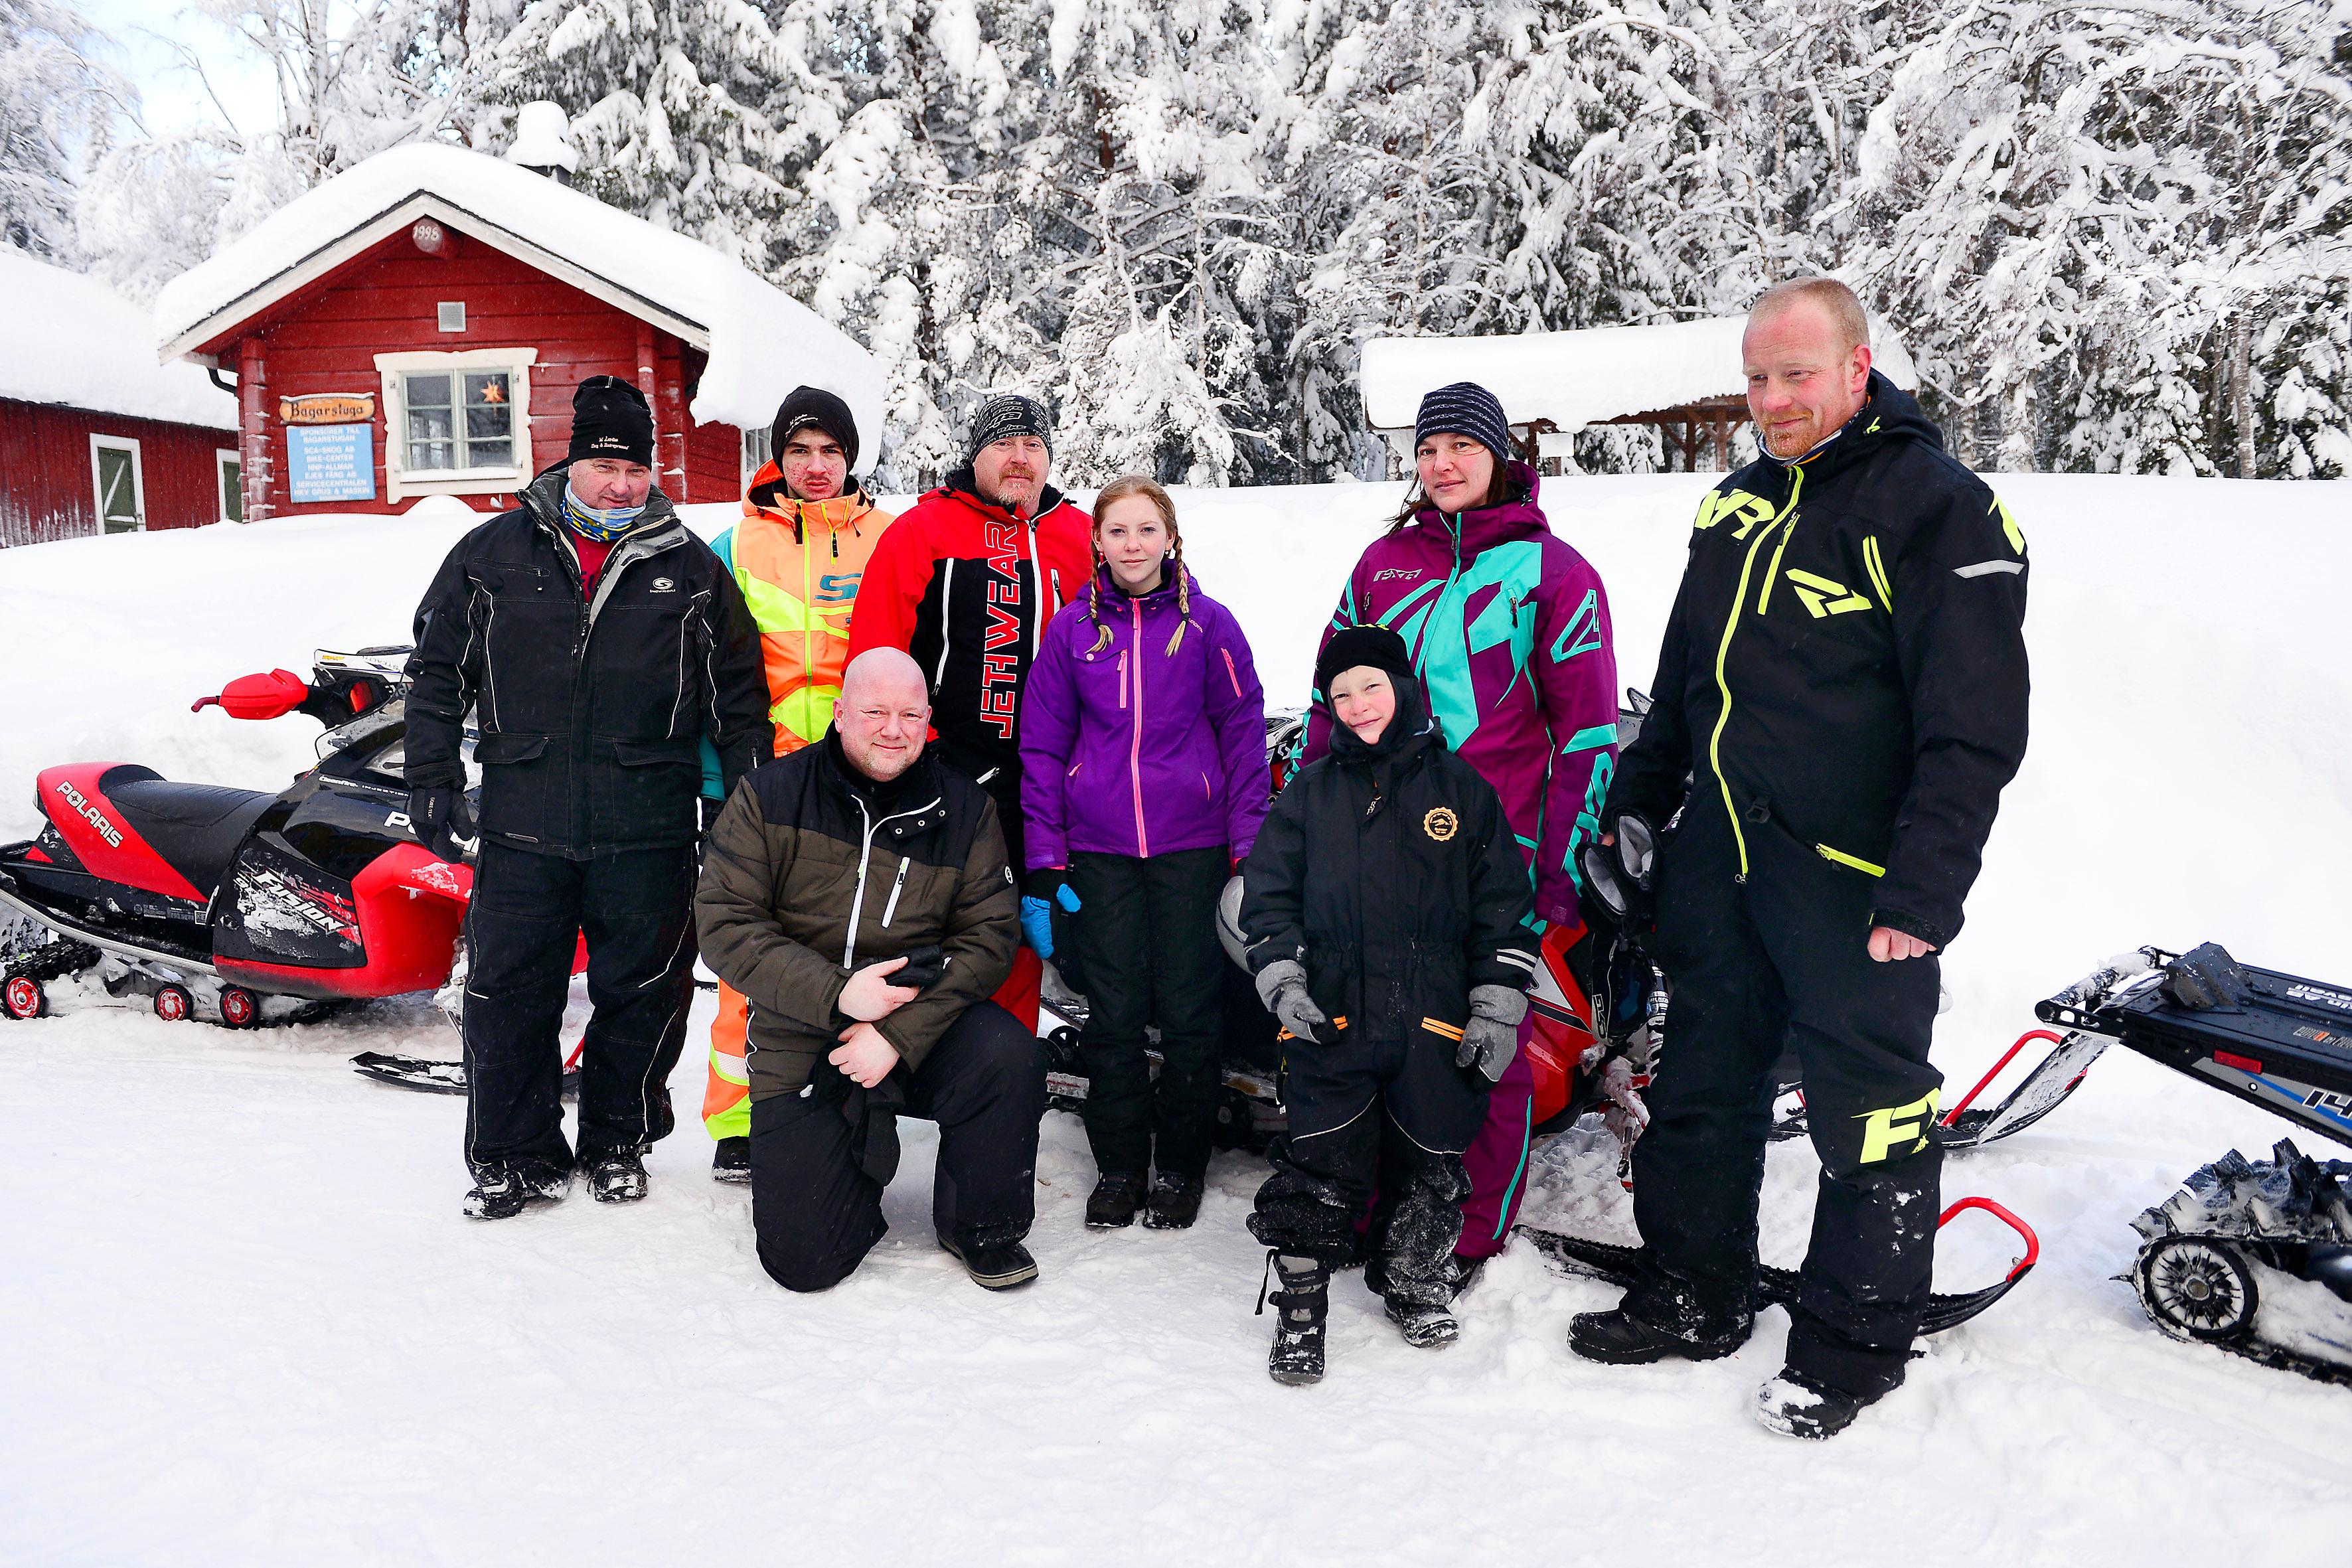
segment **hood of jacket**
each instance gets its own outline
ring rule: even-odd
[[[1869,373],[1864,405],[1830,437],[1801,457],[1783,459],[1763,451],[1756,467],[1765,476],[1778,472],[1785,494],[1790,470],[1802,467],[1809,488],[1816,486],[1896,444],[1919,443],[1937,452],[1945,449],[1940,428],[1925,415],[1914,396],[1896,387],[1877,370]]]
[[[772,458],[755,472],[747,487],[742,507],[746,516],[764,514],[793,526],[796,538],[804,538],[809,531],[856,530],[876,508],[873,500],[856,485],[845,494],[822,500],[804,500],[789,494],[779,465]]]
[[[1528,465],[1515,460],[1507,464],[1506,472],[1512,483],[1513,497],[1499,505],[1466,509],[1459,514],[1447,515],[1433,505],[1424,505],[1415,512],[1415,524],[1437,530],[1456,540],[1465,553],[1481,551],[1503,542],[1536,537],[1552,531],[1539,503],[1540,476]]]
[[[1373,768],[1376,778],[1385,777],[1394,765],[1444,743],[1442,732],[1434,719],[1422,681],[1416,678],[1391,675],[1397,699],[1396,710],[1377,742],[1365,742],[1350,728],[1333,718],[1329,753],[1341,765]]]

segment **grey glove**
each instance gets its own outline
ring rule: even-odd
[[[1308,994],[1304,965],[1294,960],[1279,960],[1263,968],[1254,979],[1262,1004],[1295,1036],[1313,1041],[1316,1037],[1314,1031],[1328,1022]]]
[[[1487,984],[1474,987],[1470,994],[1471,1017],[1465,1026],[1457,1055],[1457,1066],[1467,1068],[1475,1064],[1490,1083],[1497,1083],[1517,1053],[1517,1029],[1528,1008],[1526,994],[1514,987]]]

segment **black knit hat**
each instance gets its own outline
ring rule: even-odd
[[[1486,447],[1501,462],[1510,461],[1513,454],[1508,428],[1502,405],[1490,391],[1472,382],[1456,382],[1427,393],[1421,403],[1416,420],[1414,440],[1416,447],[1434,434],[1450,433],[1465,436]]]
[[[846,403],[833,393],[803,384],[793,391],[779,406],[770,431],[771,453],[780,455],[792,436],[812,427],[833,438],[845,451],[848,470],[856,471],[860,439],[853,416]]]
[[[574,393],[572,436],[566,461],[573,462],[599,458],[617,458],[649,467],[653,462],[654,426],[647,398],[635,385],[614,375],[598,374],[583,381]]]
[[[1049,456],[1052,451],[1051,416],[1045,406],[1037,400],[1017,394],[1001,394],[985,400],[974,419],[965,451],[965,467],[970,468],[983,448],[996,441],[1016,436],[1032,436],[1045,443]]]
[[[1416,679],[1412,660],[1401,636],[1391,628],[1376,625],[1351,626],[1334,634],[1318,656],[1315,669],[1315,689],[1328,697],[1332,680],[1345,670],[1364,665],[1378,668],[1404,681]]]

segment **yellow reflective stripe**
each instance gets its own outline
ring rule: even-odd
[[[1739,878],[1743,882],[1749,868],[1743,829],[1720,763],[1720,741],[1731,710],[1732,700],[1726,671],[1727,655],[1744,604],[1756,552],[1770,534],[1769,529],[1758,533],[1748,552],[1717,652],[1715,672],[1723,704],[1709,741],[1710,763],[1717,775],[1738,854]],[[1790,497],[1782,515],[1793,510],[1801,489],[1803,468],[1793,468]]]
[[[805,686],[788,693],[772,706],[771,716],[772,721],[784,727],[804,742],[813,743],[820,738],[832,721],[832,705],[840,694],[838,687]]]
[[[2000,519],[2005,538],[2014,552],[2021,557],[2027,552],[2025,539],[2009,507],[1996,494],[1991,510]]]
[[[1776,549],[1759,595],[1758,612],[1760,616],[1767,611],[1773,584],[1777,580],[1786,546],[1793,533],[1793,529],[1796,519],[1791,515],[1782,529],[1780,543]]]
[[[752,574],[748,569],[739,565],[736,576],[757,626],[763,635],[777,636],[811,630],[811,620],[805,601],[795,597],[778,585]]]
[[[1865,567],[1885,609],[1892,614],[1892,594],[1883,564],[1883,560],[1875,536],[1867,536],[1864,543],[1864,557]]]
[[[1883,878],[1885,873],[1883,868],[1836,849],[1825,844],[1817,843],[1814,847],[1823,858],[1863,871],[1874,878]]]

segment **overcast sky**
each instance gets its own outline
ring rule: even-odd
[[[222,118],[194,73],[182,65],[173,44],[183,44],[195,53],[239,132],[266,129],[274,117],[275,94],[266,68],[222,26],[172,0],[78,0],[79,7],[107,37],[106,60],[130,77],[142,94],[142,116],[150,131],[160,134]]]

